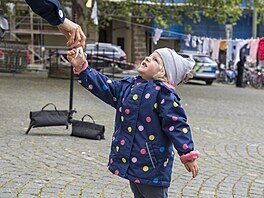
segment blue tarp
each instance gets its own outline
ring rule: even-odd
[[[220,38],[225,39],[226,37],[225,25],[221,24],[219,24],[213,20],[201,16],[201,22],[194,24],[191,19],[187,18],[188,17],[183,17],[183,25],[171,24],[168,29],[163,29],[162,37],[178,38],[179,39],[185,38],[184,34],[185,35],[190,34],[184,30],[184,26],[189,25],[191,25],[192,29],[192,31],[191,35],[208,37],[220,39]],[[249,12],[248,14],[244,14],[237,22],[237,23],[233,28],[233,39],[238,38],[244,39],[249,38],[252,36],[252,16]],[[155,28],[159,28],[161,27],[157,27],[155,23],[153,21],[152,26],[153,30],[152,34],[154,35],[154,30]]]

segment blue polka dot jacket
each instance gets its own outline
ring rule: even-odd
[[[115,124],[108,166],[111,172],[121,177],[138,183],[159,186],[169,187],[171,178],[174,155],[174,146],[180,156],[189,153],[194,150],[190,127],[187,123],[187,118],[184,110],[180,104],[180,99],[174,89],[170,88],[160,81],[152,80],[146,81],[139,76],[133,77],[126,77],[119,81],[112,80],[89,67],[79,74],[79,81],[81,85],[102,100],[116,109]]]

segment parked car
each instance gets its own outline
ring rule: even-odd
[[[217,62],[212,59],[209,55],[198,54],[189,52],[178,52],[178,54],[185,58],[190,58],[194,59],[196,63],[194,67],[194,75],[193,79],[205,81],[207,85],[211,85],[216,78],[217,76],[217,70],[218,66]]]
[[[126,63],[127,57],[126,53],[120,48],[122,47],[109,43],[95,43],[91,44],[87,44],[86,47],[87,59],[90,64],[94,67],[96,68],[109,67],[115,67],[117,66],[123,69],[126,67]]]

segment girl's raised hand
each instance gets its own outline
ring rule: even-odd
[[[82,53],[78,52],[76,48],[71,49],[73,50],[68,51],[67,58],[69,62],[70,62],[72,66],[76,68],[76,70],[79,70],[82,66],[86,59],[87,55],[86,53]]]

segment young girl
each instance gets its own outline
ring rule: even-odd
[[[197,177],[198,171],[197,159],[200,152],[195,151],[190,129],[185,112],[179,103],[180,99],[175,91],[175,87],[184,82],[190,77],[191,71],[195,63],[192,59],[186,59],[177,54],[174,50],[167,48],[162,48],[156,50],[149,56],[144,59],[138,68],[139,76],[131,77],[126,77],[120,81],[115,81],[89,67],[86,58],[86,54],[78,54],[75,48],[68,52],[68,59],[73,66],[75,74],[79,74],[79,81],[83,87],[87,89],[99,98],[116,109],[114,131],[109,159],[108,167],[111,172],[130,181],[130,186],[135,198],[164,198],[168,197],[168,188],[170,184],[174,156],[173,145],[177,151],[181,161],[187,170],[192,173],[193,178]]]

